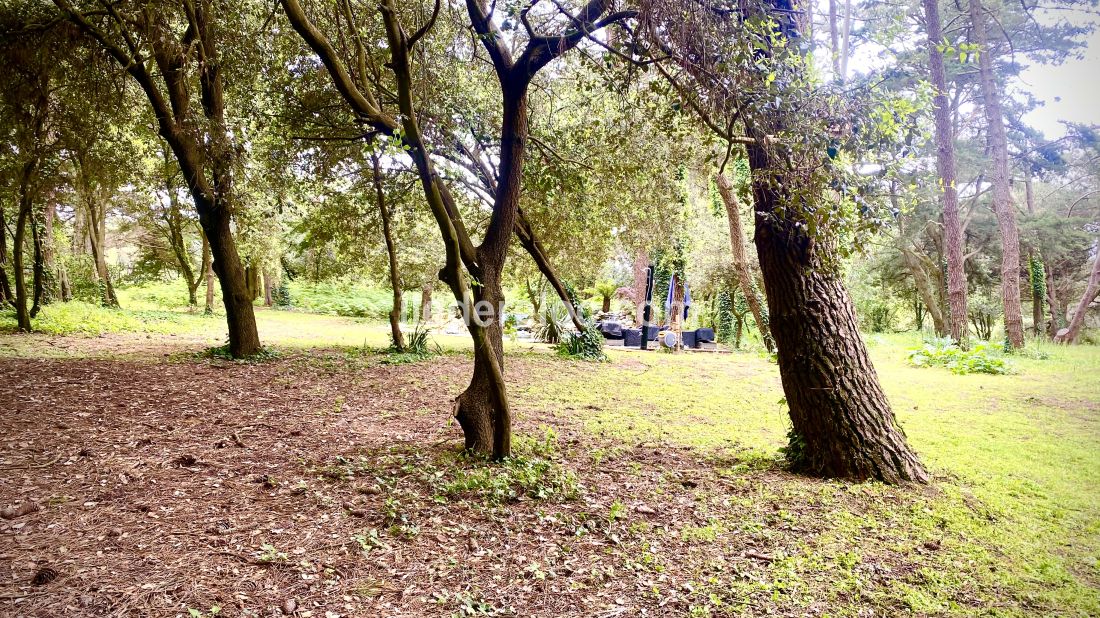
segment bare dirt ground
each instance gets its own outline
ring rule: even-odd
[[[793,599],[776,594],[767,571],[780,556],[797,554],[799,545],[830,531],[824,510],[861,499],[837,485],[796,478],[768,466],[732,477],[717,472],[737,459],[664,446],[604,443],[583,433],[569,414],[518,406],[517,433],[525,435],[518,463],[494,467],[458,456],[459,430],[451,421],[451,401],[468,379],[470,358],[456,354],[414,364],[384,365],[374,356],[352,358],[336,351],[301,353],[258,364],[162,357],[151,360],[0,359],[0,506],[31,505],[32,512],[0,520],[0,616],[469,616],[639,616],[700,615],[699,607],[726,608],[718,614],[819,615],[828,608],[820,593]],[[854,566],[861,593],[831,592],[831,603],[874,604],[875,595],[906,577],[934,547],[883,547]],[[548,359],[522,358],[510,362],[509,374],[515,382],[549,379],[572,365]],[[766,489],[783,483],[803,496],[789,502]],[[737,530],[716,521],[752,523]],[[919,504],[921,495],[898,499]],[[829,575],[814,586],[830,587]]]

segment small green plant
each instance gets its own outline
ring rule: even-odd
[[[258,352],[245,358],[236,358],[231,354],[228,342],[220,346],[211,347],[196,353],[197,358],[213,359],[217,359],[247,363],[259,363],[276,360],[280,357],[280,353],[272,348],[266,347],[261,348]]]
[[[406,335],[405,347],[399,351],[391,339],[391,345],[381,363],[388,365],[396,365],[420,362],[434,355],[442,354],[442,350],[437,343],[433,347],[429,338],[429,332],[427,327],[419,322],[412,331]]]
[[[581,333],[567,333],[556,348],[558,355],[568,358],[592,361],[605,361],[609,359],[603,349],[604,340],[599,330],[592,326],[588,326]]]
[[[213,618],[221,613],[221,607],[217,605],[213,605],[208,611],[204,612],[200,610],[192,608],[188,608],[188,613],[191,618]]]
[[[934,339],[927,342],[921,347],[910,350],[907,357],[910,364],[917,367],[942,366],[959,375],[974,373],[981,373],[999,375],[1009,373],[1009,368],[1004,359],[995,355],[988,344],[977,344],[968,350],[962,350],[951,339]]]
[[[264,564],[282,563],[288,560],[288,555],[284,552],[278,551],[274,545],[270,544],[265,544],[261,546],[260,554],[257,558],[257,562]]]

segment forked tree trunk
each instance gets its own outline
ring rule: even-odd
[[[933,103],[939,189],[942,196],[945,251],[948,275],[948,314],[951,338],[964,348],[968,347],[967,285],[964,260],[964,236],[959,214],[954,133],[951,120],[951,111],[946,92],[946,76],[943,54],[939,47],[943,40],[938,0],[923,0],[928,40],[930,81],[935,89]]]
[[[1089,307],[1100,293],[1100,254],[1094,260],[1086,289],[1065,331],[1060,331],[1054,340],[1059,343],[1071,344],[1075,343],[1084,325]],[[1098,238],[1096,247],[1100,248],[1100,238]]]
[[[980,0],[970,0],[969,10],[974,40],[979,47],[979,69],[984,112],[987,124],[987,143],[992,159],[993,208],[998,221],[1002,245],[1001,284],[1006,338],[1013,349],[1024,346],[1024,336],[1020,297],[1020,257],[1019,238],[1014,207],[1011,196],[1007,139],[1000,99],[1001,95],[993,69],[991,51],[987,40],[984,10]]]
[[[715,178],[719,193],[723,201],[727,213],[734,267],[741,290],[753,315],[767,350],[772,353],[775,347],[768,319],[764,312],[762,303],[753,284],[745,249],[744,233],[740,215],[740,205],[733,188],[723,173],[716,173]]]
[[[387,202],[382,181],[382,173],[379,153],[372,152],[371,156],[374,188],[376,193],[376,203],[381,217],[384,242],[387,252],[389,276],[392,294],[392,307],[389,313],[389,320],[391,331],[391,337],[394,349],[399,352],[404,351],[405,347],[405,340],[400,327],[401,310],[403,304],[397,251],[392,229],[391,212]]]
[[[936,297],[933,285],[921,261],[920,257],[911,250],[903,247],[901,253],[915,285],[919,298],[918,302],[927,310],[933,321],[935,333],[939,337],[943,337],[949,334],[942,309]]]
[[[772,331],[778,350],[778,363],[792,423],[789,459],[796,470],[817,476],[877,480],[894,483],[905,481],[926,482],[930,477],[900,431],[859,332],[853,304],[838,272],[823,260],[821,245],[806,235],[797,214],[781,208],[788,198],[780,193],[781,178],[773,181],[777,166],[763,145],[747,146],[757,216],[755,241],[764,278]]]

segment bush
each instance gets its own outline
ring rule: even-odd
[[[936,339],[925,343],[922,347],[913,349],[908,354],[908,362],[916,367],[942,366],[957,374],[981,373],[998,375],[1009,373],[1009,367],[1003,359],[995,356],[988,345],[978,344],[967,350],[961,350],[951,339]]]
[[[540,322],[536,328],[534,334],[542,342],[553,344],[559,344],[568,328],[569,320],[568,310],[559,302],[548,302],[540,318]]]
[[[608,359],[603,349],[604,342],[602,333],[596,328],[588,325],[581,333],[567,333],[562,341],[557,347],[557,351],[560,356],[577,359],[595,361],[603,361]]]

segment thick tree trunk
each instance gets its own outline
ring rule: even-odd
[[[992,159],[993,208],[999,224],[1002,247],[1001,282],[1006,337],[1011,347],[1020,349],[1024,344],[1023,320],[1021,313],[1020,290],[1020,258],[1019,237],[1010,187],[1009,164],[1006,133],[1000,98],[1001,94],[993,70],[991,51],[987,41],[984,11],[980,0],[970,0],[969,10],[974,41],[980,48],[979,69],[984,111],[987,124],[987,143]]]
[[[1100,254],[1094,260],[1086,289],[1080,300],[1068,325],[1064,332],[1060,331],[1054,340],[1058,343],[1074,344],[1083,328],[1089,307],[1100,293]],[[1100,248],[1100,238],[1098,238],[1096,247]]]
[[[387,253],[389,272],[389,277],[392,294],[392,306],[388,316],[391,330],[391,338],[394,349],[400,352],[405,350],[405,340],[400,327],[401,312],[403,303],[397,251],[392,229],[392,216],[386,198],[382,180],[382,173],[379,154],[372,152],[371,156],[374,188],[376,193],[376,201],[382,223],[383,238]]]
[[[793,428],[788,456],[798,471],[820,476],[880,480],[885,482],[926,481],[930,478],[900,430],[859,333],[854,308],[840,276],[820,255],[822,247],[805,235],[804,226],[781,208],[786,198],[776,188],[781,182],[771,182],[775,166],[764,146],[750,145],[748,149],[756,211],[755,241],[764,278],[772,331],[778,350],[778,362]]]
[[[755,320],[766,348],[770,352],[774,352],[774,343],[767,316],[764,312],[762,303],[753,284],[752,275],[746,255],[744,235],[740,214],[740,205],[732,186],[722,172],[715,174],[716,183],[727,213],[734,267],[742,293],[747,302]]]
[[[213,208],[200,210],[200,222],[211,247],[212,269],[216,275],[221,288],[223,303],[225,307],[231,355],[236,358],[252,356],[261,350],[252,301],[230,225],[231,217],[227,205],[222,203],[215,203]]]
[[[946,87],[946,77],[943,55],[939,48],[943,38],[939,9],[937,0],[923,0],[928,39],[930,77],[935,93],[933,101],[939,187],[942,196],[945,251],[948,275],[948,308],[951,338],[964,348],[968,347],[967,285],[964,260],[964,240],[963,229],[959,216],[954,138]]]

